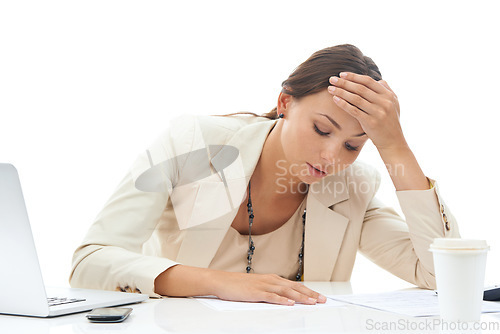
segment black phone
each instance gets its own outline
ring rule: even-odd
[[[484,289],[483,298],[483,300],[488,301],[500,301],[500,287],[497,285],[495,285],[495,286]]]
[[[92,322],[120,322],[126,319],[131,312],[132,312],[132,308],[120,308],[113,307],[109,308],[98,308],[94,309],[86,315],[87,319]]]

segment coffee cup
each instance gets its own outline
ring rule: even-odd
[[[489,247],[484,240],[463,239],[453,238],[436,238],[430,246],[430,250],[433,254],[439,306],[441,319],[444,321],[455,322],[459,321],[464,322],[479,321],[481,313],[484,285],[484,281],[486,262],[486,258]]]

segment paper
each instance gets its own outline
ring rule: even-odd
[[[438,298],[434,291],[426,290],[400,291],[374,294],[332,295],[326,297],[339,301],[368,307],[390,312],[416,317],[429,316],[437,316],[440,314],[439,309]],[[482,313],[500,312],[500,303],[483,301]]]
[[[275,309],[307,309],[329,307],[336,307],[345,305],[345,303],[337,301],[327,298],[326,303],[322,304],[319,303],[314,305],[296,304],[292,306],[279,305],[261,302],[238,302],[221,300],[216,298],[206,297],[202,297],[200,298],[195,298],[195,299],[208,306],[217,310],[222,311],[264,310]]]

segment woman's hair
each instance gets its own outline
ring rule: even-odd
[[[299,98],[316,93],[327,88],[330,84],[328,79],[332,76],[338,76],[342,72],[351,72],[369,76],[378,81],[382,79],[381,74],[377,66],[372,59],[366,56],[355,46],[348,44],[344,44],[331,47],[325,48],[314,53],[308,59],[298,66],[288,78],[282,82],[282,92],[290,95],[295,98]],[[257,115],[252,113],[240,113],[265,117],[272,119],[277,119],[277,107],[267,113],[261,115]]]

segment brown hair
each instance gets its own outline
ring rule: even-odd
[[[331,47],[325,48],[314,53],[308,59],[298,66],[288,78],[282,82],[282,92],[290,95],[295,98],[299,98],[316,93],[327,88],[330,84],[328,79],[332,76],[338,76],[342,72],[351,72],[369,76],[378,81],[382,79],[381,74],[377,66],[372,59],[364,55],[355,45],[345,44]],[[267,113],[260,115],[248,112],[236,113],[226,115],[247,114],[264,117],[271,119],[278,119],[277,106],[274,109]]]

